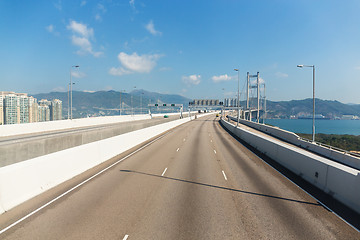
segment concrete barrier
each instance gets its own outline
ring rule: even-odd
[[[52,131],[83,127],[104,124],[118,123],[123,122],[141,120],[150,119],[150,115],[146,114],[147,115],[136,115],[130,116],[132,115],[113,116],[95,117],[68,120],[50,121],[44,122],[26,123],[22,124],[0,125],[0,137],[12,136],[15,135],[37,133],[47,131]]]
[[[190,121],[190,117],[181,119],[127,133],[113,137],[57,152],[14,164],[0,168],[0,213],[7,211],[33,197],[44,192],[49,189],[107,160],[120,154],[125,151],[170,129]],[[197,117],[207,116],[207,113]]]
[[[222,120],[221,121],[224,127],[244,141],[280,164],[338,200],[359,213],[360,213],[360,171],[325,158],[295,146],[290,145],[279,140],[271,138],[265,135],[261,135],[236,126],[226,121]]]
[[[295,145],[316,153],[333,160],[346,165],[360,170],[360,158],[356,157],[345,152],[341,152],[335,149],[322,146],[318,144],[302,140],[297,134],[279,128],[253,122],[247,120],[239,119],[239,123],[240,123],[278,138]],[[229,116],[230,120],[237,121],[237,118]]]

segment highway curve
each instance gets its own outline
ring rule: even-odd
[[[360,234],[331,212],[322,207],[318,202],[272,168],[226,132],[219,124],[216,117],[213,115],[195,120],[176,128],[74,190],[1,234],[0,239],[180,239],[338,239],[360,239]],[[103,168],[121,159],[132,152],[128,152],[91,170],[0,216],[0,230],[4,228],[82,181]]]

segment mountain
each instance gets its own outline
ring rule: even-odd
[[[120,100],[120,92],[111,90],[109,91],[85,92],[77,91],[73,91],[73,118],[77,118],[90,116],[113,115],[119,114]],[[162,103],[170,103],[183,104],[186,109],[189,103],[188,102],[192,100],[179,95],[166,94],[162,94],[140,90],[136,90],[130,93],[121,92],[122,114],[131,114],[132,111],[139,113],[141,108],[143,113],[148,112],[148,103],[153,103],[157,102]],[[52,100],[55,99],[60,99],[63,103],[63,118],[67,118],[68,110],[68,92],[51,92],[49,93],[44,93],[31,95],[39,100],[44,99]],[[156,111],[158,109],[152,109],[152,111]],[[169,112],[174,109],[168,109]]]
[[[109,115],[115,115],[119,114],[120,98],[120,92],[112,91],[83,92],[77,91],[73,91],[73,118],[92,116]],[[139,89],[141,90],[135,90],[129,93],[121,93],[122,110],[122,114],[131,114],[133,105],[134,112],[140,113],[140,104],[143,113],[148,111],[147,103],[171,103],[182,104],[186,110],[191,99],[179,95],[171,94],[163,94]],[[313,107],[311,97],[310,99],[285,101],[267,101],[267,118],[289,118],[292,116],[312,115]],[[326,117],[331,119],[345,115],[353,115],[360,116],[360,104],[344,104],[338,101],[316,99],[316,114],[321,114]],[[68,107],[68,96],[67,92],[52,92],[48,93],[31,95],[39,100],[44,99],[52,100],[53,99],[59,99],[63,101],[63,117],[67,119]],[[153,112],[160,111],[170,111],[175,109],[153,108],[152,109]],[[240,105],[245,106],[245,102],[242,101]],[[251,106],[256,106],[252,101]]]
[[[290,118],[290,116],[312,115],[313,109],[313,99],[311,98],[302,100],[280,101],[267,101],[268,117]],[[360,105],[358,104],[354,105],[344,104],[338,101],[315,99],[315,110],[316,114],[321,114],[327,118],[331,118],[341,117],[344,115],[355,115],[360,116]]]

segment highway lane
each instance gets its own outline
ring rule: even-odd
[[[82,186],[4,233],[0,235],[0,239],[185,239],[360,239],[359,233],[333,214],[321,206],[311,197],[270,167],[221,128],[213,115],[198,119],[175,129],[171,132]],[[25,205],[0,216],[0,230],[33,207]],[[39,197],[43,203],[47,201]],[[50,198],[49,194],[43,198]]]

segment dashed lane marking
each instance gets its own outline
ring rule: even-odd
[[[227,182],[227,178],[226,175],[224,171],[222,171],[224,177]]]
[[[165,168],[161,176],[165,176],[164,175],[167,170],[167,168]]]

